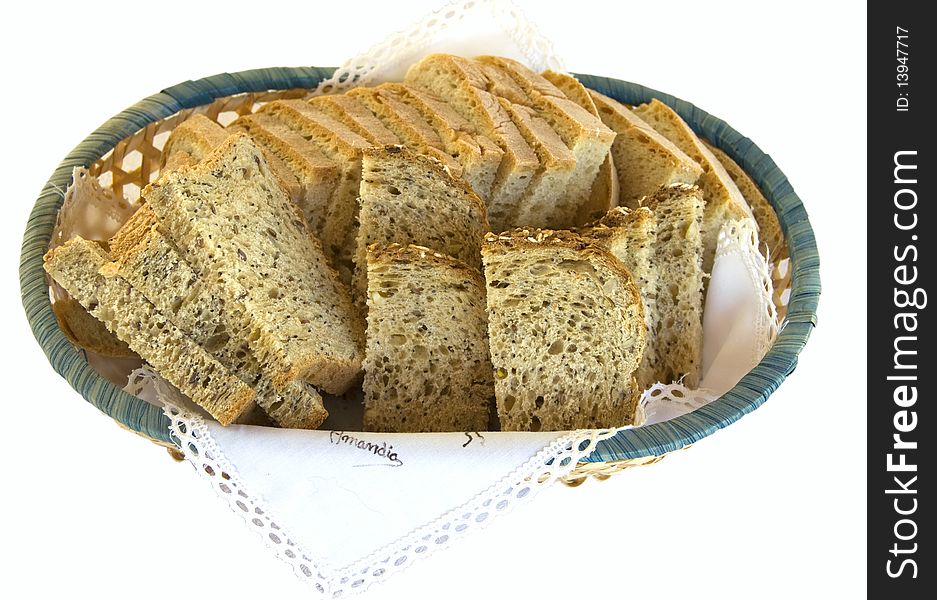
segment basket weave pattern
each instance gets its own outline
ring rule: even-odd
[[[319,81],[331,75],[333,69],[299,68],[295,69],[264,69],[236,74],[223,74],[193,82],[185,82],[139,102],[98,129],[63,161],[44,188],[31,215],[24,238],[20,274],[23,302],[34,333],[55,369],[89,401],[125,427],[164,445],[170,445],[168,421],[159,409],[127,394],[92,371],[80,351],[70,344],[59,329],[52,314],[42,261],[62,198],[59,191],[68,187],[73,166],[87,167],[102,184],[134,201],[142,189],[157,178],[161,151],[172,129],[195,112],[203,114],[224,125],[274,99],[307,97]],[[630,467],[657,463],[665,454],[685,447],[727,425],[761,405],[796,365],[797,356],[815,325],[815,313],[819,292],[819,264],[813,234],[800,200],[770,158],[725,123],[674,97],[619,80],[583,75],[578,77],[589,87],[627,103],[636,104],[656,97],[673,106],[695,130],[729,154],[754,178],[777,211],[790,249],[791,264],[782,278],[791,280],[790,298],[775,301],[786,321],[771,351],[734,389],[709,405],[671,421],[622,432],[601,444],[597,450],[564,479],[568,485],[578,485],[591,476],[601,480]]]

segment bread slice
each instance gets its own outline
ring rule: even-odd
[[[751,211],[743,196],[724,168],[680,116],[672,108],[654,98],[650,103],[643,104],[634,108],[634,113],[653,127],[699,164],[703,171],[696,184],[703,190],[705,209],[703,221],[703,269],[707,274],[712,270],[719,233],[723,224],[730,220],[749,218],[753,218]]]
[[[434,95],[412,86],[398,83],[384,83],[377,87],[384,93],[391,94],[400,101],[412,107],[433,127],[443,144],[445,151],[458,160],[462,168],[462,178],[469,183],[482,200],[488,203],[493,185],[504,153],[492,140],[485,136],[477,134],[476,128],[449,105]]]
[[[656,304],[658,289],[658,271],[654,255],[656,243],[657,224],[655,214],[646,207],[631,209],[616,206],[598,220],[577,231],[581,235],[609,250],[628,269],[639,288],[644,308],[645,323],[649,334],[641,362],[635,374],[639,386],[642,391],[657,381],[655,369],[660,360],[657,354],[652,333],[658,329],[659,315]]]
[[[694,184],[702,173],[702,168],[691,158],[665,137],[619,102],[592,90],[588,90],[604,123],[617,133],[612,149],[619,182],[619,201],[622,206],[637,208],[644,196],[654,193],[659,187],[674,184]]]
[[[400,138],[403,144],[422,154],[433,157],[451,170],[455,176],[462,176],[462,166],[444,150],[444,146],[438,134],[416,109],[401,101],[393,95],[376,88],[353,88],[346,94],[359,101]]]
[[[766,259],[773,261],[781,260],[789,256],[783,233],[777,214],[756,183],[730,156],[703,139],[703,142],[725,169],[742,194],[751,210],[759,230],[759,239],[763,246],[761,250]]]
[[[543,76],[534,72],[519,62],[508,58],[492,56],[480,56],[477,60],[493,68],[488,70],[488,74],[499,71],[511,79],[521,89],[528,99],[527,105],[532,107],[557,133],[575,157],[576,167],[565,192],[566,204],[573,209],[563,216],[563,224],[581,224],[592,210],[590,206],[591,191],[600,167],[607,157],[615,137],[615,132],[605,125],[600,118],[582,106]],[[586,94],[583,87],[577,93]],[[566,86],[573,87],[574,79]]]
[[[401,139],[355,97],[347,94],[339,94],[313,97],[308,102],[314,107],[345,125],[351,130],[372,144],[378,146],[401,144]]]
[[[243,115],[228,126],[229,133],[242,132],[250,136],[264,151],[269,163],[271,155],[281,162],[299,184],[300,191],[297,203],[314,233],[320,237],[325,226],[325,220],[332,196],[339,182],[340,170],[336,163],[327,157],[313,144],[275,119],[265,114]]]
[[[618,206],[619,200],[619,190],[618,181],[611,149],[609,149],[591,188],[589,199],[580,209],[576,219],[577,223],[589,221],[596,214],[603,214],[612,208]],[[544,78],[558,88],[569,99],[597,118],[600,116],[593,100],[587,89],[574,77],[570,75],[547,70],[541,74]]]
[[[136,356],[127,344],[112,334],[101,321],[90,315],[80,303],[69,297],[55,299],[52,305],[53,313],[60,328],[70,342],[76,346],[107,357],[120,358],[127,358]]]
[[[200,161],[225,140],[229,135],[221,125],[202,114],[195,113],[175,127],[166,142],[161,154],[161,171],[172,170],[181,166],[194,164]]]
[[[495,395],[488,349],[485,309],[485,283],[478,270],[450,257],[424,247],[392,245],[385,249],[372,251],[368,256],[368,329],[364,384],[364,427],[367,431],[411,432],[488,430],[490,408]]]
[[[361,153],[372,144],[341,123],[304,101],[295,99],[274,101],[263,106],[258,112],[272,116],[315,144],[341,168],[341,177],[332,198],[321,237],[322,242],[346,282],[350,281],[353,268],[353,258],[357,233],[357,196],[361,170]]]
[[[681,379],[686,387],[695,388],[699,385],[701,364],[703,296],[702,243],[703,193],[698,187],[679,184],[662,188],[646,198],[644,204],[653,211],[657,222],[657,234],[653,260],[656,264],[658,279],[656,302],[657,319],[650,338],[656,363],[656,380],[667,383]]]
[[[105,269],[111,260],[99,244],[77,237],[50,251],[44,258],[44,268],[69,294],[160,373],[164,378],[208,412],[223,425],[230,424],[252,406],[254,394],[252,389],[229,372],[198,345],[179,330],[170,320],[118,275]]]
[[[478,132],[494,141],[504,152],[488,202],[488,218],[493,228],[497,230],[505,226],[507,222],[504,217],[517,207],[539,166],[539,159],[504,110],[497,98],[485,90],[488,80],[475,64],[468,60],[444,54],[431,54],[410,67],[405,78],[406,83],[433,93],[442,98],[456,111],[475,126]]]
[[[362,291],[366,291],[367,249],[374,244],[385,246],[392,243],[421,245],[451,256],[477,269],[481,268],[480,249],[483,237],[489,228],[484,204],[465,181],[456,177],[436,160],[399,146],[365,150],[360,191],[360,225],[357,249],[356,284]]]
[[[313,429],[319,426],[327,416],[321,397],[315,390],[299,381],[293,381],[280,392],[275,389],[270,373],[275,373],[277,369],[264,367],[253,348],[254,344],[250,334],[256,328],[262,328],[264,324],[254,322],[242,303],[225,301],[223,290],[210,278],[203,277],[188,264],[174,245],[159,230],[159,224],[149,205],[143,205],[110,241],[111,254],[117,273],[139,292],[188,337],[207,351],[229,371],[254,389],[256,402],[274,421],[284,427]]]
[[[342,394],[353,383],[360,369],[363,341],[360,322],[349,292],[327,261],[317,240],[311,235],[300,212],[278,186],[259,148],[246,135],[236,134],[195,167],[170,172],[149,187],[145,198],[177,248],[197,271],[214,277],[224,291],[226,303],[241,302],[256,321],[265,324],[264,331],[254,330],[251,335],[265,335],[264,343],[279,360],[280,372],[273,377],[278,389],[294,379],[302,379],[332,394]]]
[[[642,359],[647,333],[639,290],[628,270],[607,250],[571,232],[518,229],[498,235],[488,234],[482,249],[486,280],[490,347],[494,370],[498,412],[503,430],[530,431],[623,426],[633,423],[638,396],[633,374]]]

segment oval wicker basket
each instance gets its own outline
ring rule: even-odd
[[[81,143],[61,163],[45,185],[30,216],[24,236],[20,266],[21,295],[32,331],[55,370],[90,403],[125,427],[171,449],[168,420],[158,408],[128,394],[99,375],[60,330],[50,305],[48,284],[42,263],[62,200],[61,191],[70,185],[73,166],[87,167],[117,192],[133,196],[156,176],[162,146],[173,127],[196,111],[224,123],[256,109],[259,103],[285,97],[304,97],[335,69],[310,67],[261,69],[184,82],[142,100],[108,121]],[[784,325],[768,354],[731,390],[715,401],[686,415],[663,423],[622,431],[604,442],[564,480],[574,486],[590,475],[603,479],[625,468],[652,463],[717,431],[759,407],[796,367],[797,358],[816,323],[816,308],[820,293],[819,260],[813,233],[802,203],[772,159],[726,123],[677,98],[632,83],[590,75],[577,75],[586,86],[631,105],[657,98],[669,104],[702,136],[733,157],[757,182],[778,214],[791,258],[791,291]]]

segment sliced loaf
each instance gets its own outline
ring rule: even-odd
[[[462,177],[487,204],[504,152],[488,137],[477,134],[476,127],[464,118],[449,105],[431,93],[408,85],[397,83],[384,83],[377,87],[384,93],[391,94],[402,102],[412,107],[434,128],[448,153],[459,161],[462,167]]]
[[[105,269],[110,262],[109,256],[99,245],[79,237],[71,240],[49,252],[44,259],[44,269],[77,301],[112,332],[158,371],[164,378],[208,412],[223,425],[232,423],[253,405],[254,392],[250,387],[229,372],[196,343],[180,331],[171,321],[114,271]]]
[[[498,413],[503,430],[560,430],[580,428],[624,426],[633,422],[637,405],[637,391],[633,375],[642,359],[647,333],[639,290],[628,270],[607,250],[571,232],[518,229],[498,235],[489,234],[482,249],[486,280],[490,346],[495,379]]]
[[[393,245],[385,249],[372,251],[368,256],[368,329],[364,384],[364,426],[367,431],[416,432],[441,431],[488,431],[490,409],[494,396],[494,387],[488,349],[485,309],[485,283],[478,270],[450,257],[423,247]]]
[[[705,203],[705,209],[703,221],[703,269],[707,274],[712,270],[719,233],[724,223],[731,220],[752,218],[751,210],[737,187],[719,161],[678,114],[672,108],[654,98],[650,103],[643,104],[634,108],[634,113],[653,127],[695,161],[704,170],[696,184],[702,189]]]
[[[247,134],[264,150],[270,164],[271,155],[281,162],[299,184],[300,191],[297,203],[315,235],[321,236],[332,196],[339,182],[340,168],[336,163],[327,157],[313,144],[275,119],[265,114],[244,115],[228,126],[229,132],[234,133],[239,131]]]
[[[611,149],[609,149],[591,189],[589,200],[580,210],[577,216],[577,222],[584,222],[590,220],[593,214],[604,213],[619,204],[619,186]],[[570,75],[547,70],[541,74],[548,81],[557,87],[569,99],[574,102],[594,116],[600,118],[599,112],[588,90],[574,77]]]
[[[475,126],[478,132],[492,139],[504,152],[488,201],[488,216],[492,227],[497,230],[505,226],[507,222],[504,217],[517,207],[539,165],[538,158],[505,111],[497,98],[485,90],[489,81],[472,61],[445,54],[431,54],[409,68],[404,82],[429,91],[446,100],[453,109]]]
[[[777,214],[754,180],[726,153],[704,140],[705,144],[723,166],[744,197],[752,212],[758,227],[762,253],[773,262],[786,258],[788,254],[787,248]]]
[[[698,187],[679,184],[662,188],[644,199],[644,205],[653,211],[657,222],[657,233],[653,261],[656,265],[658,276],[656,307],[658,317],[650,338],[656,360],[656,380],[667,383],[681,379],[686,387],[694,388],[699,385],[701,363],[703,298],[702,243],[703,193]]]
[[[592,188],[600,167],[607,157],[615,137],[615,132],[605,125],[598,116],[579,104],[547,79],[517,61],[503,57],[483,56],[476,59],[491,68],[485,73],[499,72],[510,78],[522,90],[527,99],[526,104],[534,109],[553,128],[568,147],[575,158],[576,166],[565,194],[565,205],[571,207],[563,217],[562,225],[582,224],[591,211],[590,202]],[[586,94],[583,87],[577,93]],[[573,87],[575,79],[566,86]]]
[[[225,301],[223,291],[213,278],[202,277],[187,263],[178,250],[160,231],[156,216],[148,205],[143,205],[109,242],[116,273],[123,278],[186,335],[208,352],[226,368],[255,390],[255,401],[278,424],[291,428],[317,428],[327,416],[320,396],[315,390],[299,381],[293,381],[280,392],[275,389],[270,373],[275,373],[276,369],[265,369],[254,350],[251,332],[263,328],[263,324],[254,322],[242,303]]]
[[[436,160],[398,146],[365,150],[360,191],[360,223],[357,251],[356,284],[363,292],[366,288],[367,249],[375,243],[382,247],[392,243],[421,245],[451,256],[477,269],[481,267],[480,249],[483,236],[489,230],[484,204],[465,181],[455,177]]]
[[[622,206],[633,208],[639,207],[641,198],[654,192],[662,186],[678,183],[693,185],[702,173],[702,169],[696,162],[664,136],[617,101],[592,90],[589,90],[601,118],[617,134],[612,149],[619,182],[619,201]]]
[[[149,187],[145,198],[177,248],[197,271],[216,278],[228,303],[240,301],[257,322],[265,324],[265,331],[253,331],[251,335],[265,335],[265,344],[278,359],[280,371],[273,377],[278,389],[298,378],[332,393],[341,394],[353,383],[359,371],[363,344],[362,325],[349,293],[327,261],[316,238],[310,234],[301,213],[278,186],[260,150],[247,136],[237,133],[195,167],[170,172]]]

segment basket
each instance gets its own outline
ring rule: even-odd
[[[28,221],[22,246],[20,277],[22,300],[32,331],[54,369],[89,402],[124,427],[172,450],[175,446],[169,436],[169,421],[160,408],[134,397],[103,378],[89,364],[83,352],[71,344],[60,329],[51,308],[48,283],[42,263],[63,198],[61,191],[70,186],[73,167],[84,167],[117,192],[133,199],[157,174],[161,149],[173,127],[196,111],[225,124],[271,100],[288,97],[304,97],[322,81],[332,75],[334,68],[305,67],[260,69],[184,82],[144,99],[109,120],[76,147],[56,169],[40,193]],[[650,464],[727,426],[759,407],[796,367],[798,356],[816,323],[816,309],[820,292],[818,251],[806,211],[781,170],[756,145],[723,122],[687,102],[639,85],[593,75],[576,75],[584,85],[631,105],[657,98],[673,107],[696,132],[733,157],[756,181],[776,211],[784,233],[790,256],[791,291],[784,323],[775,342],[762,361],[725,395],[693,412],[662,423],[622,431],[604,441],[565,478],[565,482],[575,486],[591,476],[603,479],[628,467]]]

